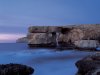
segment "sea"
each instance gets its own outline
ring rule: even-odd
[[[33,75],[74,75],[76,74],[78,70],[76,66],[75,65],[76,62],[86,56],[89,55],[93,54],[93,52],[78,51],[76,50],[65,50],[61,51],[56,49],[40,48],[32,48],[32,49],[28,47],[29,46],[25,43],[0,43],[0,64],[4,64],[15,63],[27,65],[34,68],[35,69],[35,73],[34,71]]]

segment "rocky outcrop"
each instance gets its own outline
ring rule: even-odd
[[[97,54],[89,56],[86,57],[81,60],[77,61],[76,63],[77,69],[78,67],[78,71],[77,75],[100,75],[100,53]]]
[[[15,41],[18,43],[27,43],[28,42],[28,38],[26,37],[21,37],[23,38],[19,38],[19,39]]]
[[[4,64],[0,65],[0,75],[31,75],[34,71],[34,69],[25,65],[17,64]]]
[[[43,47],[41,46],[46,47],[53,47],[57,46],[64,47],[62,46],[66,47],[70,45],[76,46],[76,48],[96,48],[97,46],[97,42],[98,40],[100,44],[100,25],[96,24],[94,25],[74,25],[70,26],[72,25],[68,26],[33,26],[29,27],[27,38],[28,38],[28,45],[31,47],[37,46],[40,47],[38,46]],[[94,41],[91,41],[92,40]]]

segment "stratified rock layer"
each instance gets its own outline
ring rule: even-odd
[[[88,49],[88,48],[90,49],[98,47],[100,44],[97,44],[97,42],[100,43],[100,24],[93,24],[91,25],[78,25],[62,26],[33,26],[29,27],[27,38],[28,38],[28,45],[31,47],[37,46],[40,47],[38,46],[42,47],[40,46],[48,47],[46,46],[51,47],[59,46],[62,47],[67,47],[71,45],[73,45],[72,47],[74,46],[76,48],[82,48],[86,49],[84,48]],[[84,45],[87,44],[87,47]]]
[[[33,47],[39,46],[42,47],[47,47],[48,45],[48,47],[52,46],[56,46],[56,43],[55,36],[52,35],[54,34],[48,33],[32,33],[28,35],[28,39],[29,39],[28,43],[30,44],[30,47],[34,46]]]

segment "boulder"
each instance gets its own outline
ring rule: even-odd
[[[0,65],[0,75],[31,75],[34,71],[34,69],[28,66],[19,64],[4,64]]]
[[[78,69],[77,75],[100,75],[100,53],[97,54],[88,56],[84,58],[83,59],[76,62],[76,65]]]

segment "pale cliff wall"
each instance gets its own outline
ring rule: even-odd
[[[34,47],[34,45],[37,46],[35,45],[41,46],[41,45],[45,47],[46,46],[56,46],[57,44],[57,43],[61,45],[62,47],[63,45],[62,46],[63,42],[65,47],[66,46],[69,44],[75,44],[73,45],[78,46],[74,43],[77,41],[77,43],[80,43],[80,40],[95,40],[99,42],[100,40],[100,24],[89,24],[85,25],[74,25],[66,26],[68,25],[64,26],[30,26],[28,30],[28,35],[27,35],[29,47],[30,45]],[[83,44],[82,43],[80,47],[82,47]],[[91,46],[94,44],[91,45],[92,44],[88,44],[89,46],[92,45]]]

